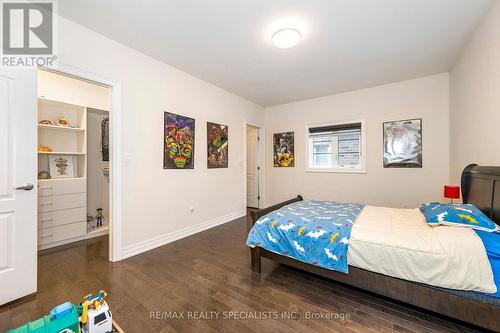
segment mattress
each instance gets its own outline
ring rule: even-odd
[[[381,207],[365,206],[352,228],[348,254],[348,261],[349,265],[390,276],[449,289],[468,290],[487,293],[496,293],[497,291],[491,266],[482,241],[473,229],[444,226],[431,227],[426,224],[422,215],[418,209],[400,209]]]

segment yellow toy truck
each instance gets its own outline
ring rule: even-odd
[[[81,304],[77,306],[69,302],[64,303],[51,310],[50,314],[36,320],[28,323],[16,329],[9,330],[8,333],[102,333],[109,333],[120,332],[113,328],[113,324],[112,315],[108,305],[104,299],[107,295],[106,291],[100,290],[95,298],[91,294],[86,296]]]

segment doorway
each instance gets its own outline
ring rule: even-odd
[[[261,174],[262,176],[262,164],[263,158],[261,157],[262,153],[261,140],[263,128],[252,124],[246,124],[246,182],[247,208],[261,208],[262,204],[262,198],[263,184]]]
[[[92,220],[87,223],[87,233],[96,236],[109,234],[109,244],[108,257],[109,261],[118,261],[122,259],[122,246],[121,242],[122,236],[122,192],[122,137],[121,84],[108,78],[61,63],[59,63],[57,70],[47,69],[41,69],[45,74],[58,75],[71,80],[107,90],[108,95],[80,95],[91,104],[86,107],[87,114],[86,121],[89,126],[87,135],[93,135],[94,140],[86,140],[87,150],[92,145],[100,148],[93,148],[94,152],[88,155],[88,159],[85,164],[85,170],[93,167],[99,169],[87,180],[92,183],[91,190],[98,193],[99,201],[92,200],[87,207],[87,217]],[[108,128],[108,146],[102,146],[102,131],[105,124]],[[71,102],[78,104],[84,104],[78,100],[72,99]],[[104,207],[100,215],[97,210],[98,206]],[[102,214],[102,221],[95,218]],[[56,86],[49,90],[54,92],[54,88],[61,88]],[[94,139],[96,135],[100,135],[98,139]],[[107,123],[102,122],[107,118]],[[72,98],[67,94],[66,98]],[[48,92],[44,92],[45,96]]]
[[[109,115],[111,104],[111,92],[108,87],[57,73],[38,70],[38,108],[37,112],[38,152],[37,186],[38,190],[38,250],[57,250],[62,245],[78,244],[78,242],[109,235],[109,176],[112,172],[109,163],[110,142],[109,131]]]

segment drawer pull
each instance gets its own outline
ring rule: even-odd
[[[50,218],[46,219],[42,219],[41,222],[44,222],[53,221],[53,218]]]
[[[42,187],[41,190],[53,190],[53,187]]]
[[[42,239],[53,237],[53,235],[45,235],[47,236],[42,236]]]
[[[53,205],[53,203],[42,203],[42,207],[43,206]]]

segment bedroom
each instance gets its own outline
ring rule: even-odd
[[[379,1],[220,1],[208,3],[196,1],[135,2],[66,0],[53,3],[53,58],[35,54],[49,72],[106,87],[110,92],[109,234],[37,253],[37,145],[37,70],[19,61],[26,58],[2,45],[2,102],[0,174],[0,331],[16,328],[48,314],[55,306],[68,302],[78,305],[85,295],[105,289],[113,319],[125,332],[196,331],[321,331],[370,332],[374,331],[451,332],[500,331],[500,308],[495,297],[472,299],[465,294],[493,291],[497,275],[491,254],[497,242],[483,241],[484,234],[467,227],[428,226],[418,208],[424,203],[468,200],[498,224],[498,197],[494,186],[498,170],[483,167],[500,165],[498,124],[500,115],[500,2],[487,0]],[[253,219],[270,207],[299,196],[309,200],[364,204],[353,225],[347,259],[352,264],[347,275],[313,265],[302,266],[288,257],[252,250],[246,245]],[[366,218],[372,207],[388,207],[386,214],[409,213],[412,217],[391,216],[393,222],[419,230],[409,236],[408,228],[398,228],[405,253],[368,251],[359,246],[365,235],[358,230],[375,219]],[[426,256],[414,257],[415,249],[437,245],[432,240],[452,242],[445,252],[456,252],[448,258],[431,251]],[[395,242],[385,214],[372,230],[380,240]],[[412,147],[403,151],[409,162],[390,158],[396,146]],[[458,239],[470,239],[475,256],[466,256]],[[275,218],[272,239],[280,235],[275,229],[290,225]],[[465,291],[458,295],[414,283]],[[387,133],[403,133],[405,145]],[[35,185],[32,191],[12,190],[27,184]],[[481,166],[469,172],[461,173],[470,164]],[[2,1],[3,17],[10,11]],[[295,234],[303,227],[294,222]],[[482,270],[470,275],[472,266]],[[336,236],[331,245],[345,238]],[[13,63],[23,68],[7,68]]]

